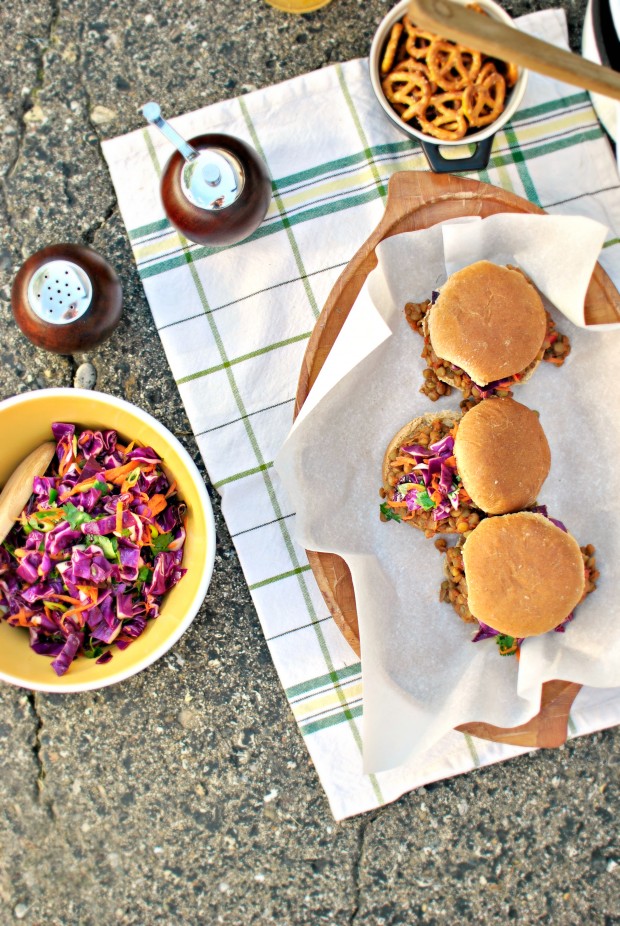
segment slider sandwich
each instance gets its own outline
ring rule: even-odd
[[[446,579],[442,584],[441,599],[450,602],[462,620],[478,625],[474,642],[496,636],[502,655],[518,651],[522,639],[555,630],[562,632],[573,617],[573,609],[594,589],[597,575],[593,546],[580,547],[561,522],[548,518],[543,507],[536,512],[522,512],[486,519],[463,541],[446,551]]]
[[[543,358],[561,365],[569,349],[568,342],[560,339],[536,289],[519,269],[497,265],[488,261],[479,261],[451,275],[428,307],[421,326],[425,340],[423,358],[439,380],[462,390],[466,397],[487,398],[498,393],[509,395],[512,386],[527,381]],[[554,353],[555,342],[559,353]]]
[[[476,405],[464,414],[447,411],[420,416],[407,424],[391,440],[384,457],[381,512],[384,518],[404,521],[432,536],[437,532],[468,534],[486,514],[504,514],[533,506],[550,469],[550,452],[548,443],[536,413],[510,398],[493,398]]]

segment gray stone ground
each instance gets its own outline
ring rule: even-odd
[[[116,688],[75,696],[48,696],[0,686],[0,922],[60,926],[195,924],[423,924],[620,924],[620,851],[616,826],[620,736],[612,730],[578,740],[557,751],[540,753],[434,785],[364,817],[335,825],[279,684],[213,490],[218,532],[216,567],[208,599],[189,632],[161,662]],[[290,77],[325,64],[366,54],[376,24],[391,4],[385,0],[336,0],[325,10],[299,18],[275,12],[260,0],[4,0],[0,6],[2,95],[0,106],[0,397],[51,385],[71,385],[82,357],[60,358],[33,348],[14,327],[9,305],[11,281],[23,257],[46,244],[66,240],[91,243],[118,268],[125,294],[124,320],[110,342],[87,357],[97,367],[97,388],[125,397],[166,422],[203,468],[147,307],[100,150],[100,141],[139,126],[138,104],[155,97],[173,114]],[[585,3],[565,3],[576,48]],[[509,7],[515,14],[544,5],[539,0],[518,0]]]

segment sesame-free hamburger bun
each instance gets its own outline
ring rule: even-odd
[[[550,449],[536,413],[510,398],[493,398],[484,401],[465,413],[446,411],[425,414],[414,419],[399,430],[390,441],[383,459],[383,493],[389,507],[393,507],[408,524],[424,530],[438,530],[445,533],[459,533],[458,525],[469,524],[472,508],[490,514],[504,514],[532,506],[550,469]],[[428,448],[432,433],[438,440],[456,432],[452,449],[444,448],[443,455],[444,477],[437,486],[462,487],[458,492],[458,502],[438,517],[430,503],[428,510],[404,511],[403,499],[409,496],[399,494],[396,483],[416,478],[418,482],[427,481],[424,474],[428,469],[428,459],[422,459],[416,451],[421,443]],[[446,503],[445,492],[438,502],[440,506]],[[448,479],[448,469],[454,473],[452,479]],[[437,456],[429,448],[428,457]],[[437,497],[431,492],[428,499]]]
[[[478,385],[483,386],[523,372],[536,360],[541,351],[546,331],[546,313],[542,302],[534,287],[520,271],[485,261],[479,261],[452,274],[441,288],[436,302],[429,311],[427,324],[431,345],[437,357],[460,368]]]
[[[490,514],[502,514],[518,511],[534,504],[540,489],[549,472],[551,459],[549,446],[537,414],[532,410],[510,398],[491,398],[471,408],[460,421],[455,440],[454,451],[459,474],[465,488],[476,507]]]
[[[517,638],[535,636],[552,630],[564,621],[583,597],[585,589],[584,563],[577,541],[541,514],[522,512],[485,519],[469,536],[463,546],[463,559],[469,608],[474,617],[500,633]]]

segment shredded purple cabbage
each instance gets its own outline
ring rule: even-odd
[[[0,616],[10,624],[29,629],[31,649],[40,654],[55,657],[50,665],[59,676],[66,673],[75,657],[86,656],[103,665],[112,658],[111,643],[123,649],[144,631],[147,621],[159,615],[162,598],[187,572],[182,566],[185,537],[184,520],[185,506],[178,498],[155,451],[149,447],[124,447],[113,430],[77,432],[73,424],[53,423],[52,432],[57,443],[56,458],[45,475],[33,479],[33,492],[17,523],[0,547]]]
[[[420,510],[432,511],[432,516],[435,521],[445,520],[459,505],[459,500],[469,500],[461,484],[453,456],[454,450],[454,439],[450,433],[427,447],[416,444],[404,445],[400,447],[400,453],[411,457],[414,465],[411,472],[400,477],[391,496],[391,501],[405,501],[409,512]]]

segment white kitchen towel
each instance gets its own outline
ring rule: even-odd
[[[262,225],[248,240],[228,248],[209,248],[185,240],[167,222],[159,196],[159,178],[172,148],[155,129],[146,128],[104,143],[104,151],[153,317],[213,485],[221,492],[223,510],[279,676],[337,820],[382,805],[423,784],[521,754],[525,750],[450,733],[422,760],[379,775],[363,775],[361,749],[363,703],[360,662],[339,632],[316,585],[303,550],[292,539],[296,500],[286,498],[272,463],[291,426],[299,370],[312,328],[339,273],[381,220],[389,177],[396,171],[428,169],[422,150],[388,121],[371,90],[366,59],[326,68],[171,120],[184,137],[221,131],[244,139],[264,157],[274,184],[271,206]],[[553,213],[590,215],[610,229],[600,262],[620,286],[620,185],[612,152],[585,92],[531,73],[526,94],[514,119],[496,135],[488,169],[470,176],[510,190]],[[579,694],[570,718],[570,736],[620,723],[620,691],[587,690]],[[543,11],[520,19],[520,29],[567,46],[564,12]]]

